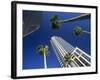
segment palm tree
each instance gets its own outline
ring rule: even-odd
[[[40,45],[36,48],[37,50],[37,52],[42,54],[44,58],[44,66],[46,70],[47,67],[46,56],[47,56],[48,52],[48,46],[46,45]]]
[[[85,14],[80,14],[82,15],[78,16],[68,19],[62,20],[58,20],[58,15],[54,15],[50,17],[52,18],[50,19],[51,23],[53,29],[59,29],[60,25],[61,24],[65,23],[79,19],[86,17],[90,17],[90,14],[86,13],[83,13]]]
[[[84,30],[83,31],[81,27],[78,26],[74,28],[73,31],[76,36],[81,36],[79,35],[83,32],[89,34],[91,33],[89,32]]]
[[[68,66],[71,62],[71,58],[72,54],[71,53],[67,53],[66,55],[65,53],[64,60],[65,65],[67,65]]]
[[[58,19],[58,15],[53,15],[50,20],[51,22],[52,28],[54,29],[58,29],[59,27]]]

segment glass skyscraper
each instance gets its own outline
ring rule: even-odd
[[[91,64],[91,60],[90,55],[89,55],[82,50],[77,47],[74,47],[66,41],[60,37],[56,36],[51,37],[51,40],[50,41],[54,50],[59,62],[62,68],[63,67],[81,67],[90,66]]]

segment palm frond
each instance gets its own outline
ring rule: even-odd
[[[52,29],[59,29],[59,27],[58,23],[54,22],[52,22]]]
[[[67,53],[66,55],[65,53],[64,60],[65,64],[68,64],[66,65],[70,64],[71,60],[71,55],[72,57],[71,53]]]
[[[76,36],[80,36],[80,35],[82,32],[82,28],[80,27],[76,27],[76,29],[75,27],[73,31]]]
[[[53,15],[50,20],[52,22],[56,21],[58,19],[58,15]]]

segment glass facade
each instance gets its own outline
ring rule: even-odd
[[[54,36],[50,39],[52,40],[50,41],[54,50],[59,62],[62,68],[63,67],[81,67],[84,66],[82,67],[86,66],[90,66],[91,60],[90,56],[86,53],[77,47],[74,47],[66,41],[60,37],[56,36]]]

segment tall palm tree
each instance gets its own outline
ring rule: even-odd
[[[39,45],[37,48],[37,52],[42,54],[44,58],[44,66],[46,70],[47,67],[46,56],[47,56],[48,52],[48,46],[46,45]]]
[[[74,28],[73,31],[76,36],[81,36],[79,35],[83,32],[89,34],[91,33],[87,31],[82,29],[82,28],[78,26]]]
[[[71,62],[71,58],[72,54],[70,53],[66,53],[68,54],[65,54],[64,58],[64,62],[67,67]]]
[[[88,13],[83,13],[85,14],[80,14],[82,15],[78,16],[71,18],[63,20],[59,20],[58,17],[58,15],[55,15],[51,16],[51,20],[50,18],[51,24],[53,29],[59,29],[60,25],[61,24],[65,23],[76,20],[81,19],[86,17],[90,17],[90,14]]]
[[[59,27],[58,19],[58,15],[53,15],[50,20],[51,22],[52,28],[54,29],[58,29]]]

